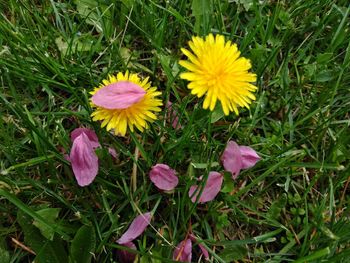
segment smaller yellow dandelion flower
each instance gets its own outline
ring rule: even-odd
[[[188,61],[182,60],[178,63],[189,71],[181,74],[180,77],[189,81],[188,87],[191,91],[191,93],[199,97],[199,98],[206,94],[202,108],[213,110],[218,99],[220,101],[224,114],[227,115],[233,111],[238,115],[238,107],[244,107],[249,108],[249,104],[256,99],[252,92],[256,91],[258,88],[249,82],[256,82],[256,75],[247,71],[252,67],[250,61],[244,57],[240,57],[240,53],[236,44],[232,44],[230,40],[226,42],[224,36],[220,35],[213,36],[211,33],[205,39],[198,37],[192,37],[188,44],[192,52],[184,48],[180,50],[188,57]]]
[[[157,91],[156,87],[151,87],[151,83],[148,81],[148,77],[143,80],[140,79],[137,74],[132,74],[128,72],[124,74],[119,72],[116,76],[110,75],[107,79],[103,80],[101,84],[91,92],[91,104],[95,111],[91,114],[93,121],[102,121],[101,128],[106,127],[107,131],[114,129],[114,134],[118,135],[125,136],[128,126],[131,131],[134,131],[134,126],[141,131],[149,127],[148,123],[157,119],[157,116],[153,113],[161,111],[160,107],[162,104],[161,100],[156,98],[158,96],[162,93]]]

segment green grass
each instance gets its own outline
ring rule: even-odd
[[[87,262],[112,262],[120,246],[115,243],[139,211],[154,213],[151,227],[136,241],[140,262],[171,262],[174,246],[184,239],[189,228],[203,240],[210,253],[211,262],[347,262],[350,255],[349,187],[350,131],[350,57],[349,4],[347,0],[291,1],[267,1],[237,0],[230,2],[216,0],[160,1],[122,0],[29,1],[0,0],[0,39],[0,172],[0,262],[58,262]],[[243,55],[252,61],[253,69],[258,75],[256,100],[249,111],[243,109],[238,117],[232,114],[212,124],[209,120],[218,116],[201,109],[202,101],[189,94],[186,83],[178,77],[183,69],[177,64],[181,56],[180,48],[185,46],[192,35],[205,35],[210,32],[220,33],[237,43]],[[163,102],[170,98],[181,112],[182,130],[176,131],[164,123],[165,112],[159,113],[159,118],[147,132],[122,138],[108,133],[90,118],[89,92],[109,74],[126,70],[150,76],[153,84],[161,90]],[[226,143],[230,138],[242,145],[251,145],[263,158],[253,169],[242,172],[229,191],[220,193],[215,200],[204,205],[194,205],[188,197],[188,190],[195,178],[212,170],[222,171],[221,166],[207,167],[218,162]],[[78,187],[68,162],[64,159],[62,151],[69,152],[71,145],[69,134],[74,128],[83,126],[94,129],[103,145],[99,151],[100,171],[94,183],[84,188]],[[172,194],[159,193],[147,178],[150,167],[159,162],[168,164],[179,172],[180,184]],[[138,188],[133,192],[130,183],[136,145],[140,147],[141,157],[137,160]],[[117,162],[108,155],[108,146],[115,147],[119,155]],[[79,252],[77,243],[83,246],[83,252]],[[198,249],[197,245],[193,249],[194,259]]]

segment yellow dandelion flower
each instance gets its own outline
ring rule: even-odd
[[[203,108],[213,110],[218,99],[220,101],[224,114],[227,115],[233,111],[238,115],[238,106],[248,108],[251,101],[256,99],[252,92],[256,91],[258,88],[249,82],[256,82],[256,75],[247,71],[252,67],[250,61],[244,57],[240,57],[240,53],[236,44],[232,44],[230,40],[226,42],[224,36],[220,35],[214,36],[210,34],[204,38],[194,37],[189,42],[189,46],[192,52],[182,47],[181,51],[187,56],[189,60],[182,60],[178,63],[189,71],[181,74],[180,77],[189,81],[188,87],[191,91],[191,93],[199,97],[206,95],[203,103]]]
[[[111,75],[90,93],[92,95],[91,100],[91,104],[95,111],[91,114],[93,121],[102,121],[101,128],[106,127],[107,131],[114,129],[114,134],[118,135],[125,136],[128,126],[131,131],[134,131],[134,127],[141,131],[148,128],[149,122],[153,122],[158,117],[153,113],[161,111],[162,100],[155,98],[162,93],[157,91],[156,87],[152,87],[148,77],[143,80],[140,79],[137,74],[132,74],[128,72],[124,74],[120,72],[116,75]]]

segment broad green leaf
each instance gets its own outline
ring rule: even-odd
[[[333,53],[322,53],[317,55],[317,59],[316,60],[318,64],[325,64],[329,62],[329,60],[330,60],[334,57]]]
[[[247,252],[248,252],[246,247],[244,246],[237,245],[235,246],[228,246],[222,250],[220,254],[218,255],[226,262],[231,262],[234,260],[239,260],[244,258],[245,256],[246,258]]]
[[[9,263],[10,261],[10,255],[8,251],[7,250],[6,245],[3,239],[0,239],[0,263]]]
[[[192,166],[196,169],[204,169],[208,168],[208,165],[210,164],[206,163],[191,163]],[[219,166],[219,163],[217,162],[212,162],[211,164],[211,168],[214,167]]]
[[[62,208],[47,208],[37,211],[37,214],[46,219],[48,223],[56,224],[55,223],[55,221],[57,218],[61,209]],[[52,241],[54,236],[54,231],[51,229],[53,228],[48,228],[46,225],[42,224],[42,222],[34,220],[33,225],[37,227],[40,231],[43,236]]]
[[[223,187],[221,191],[221,192],[226,193],[227,193],[231,192],[234,188],[234,180],[232,178],[232,174],[230,173],[225,172],[224,175],[224,180]]]
[[[76,37],[75,36],[72,42],[70,38],[68,41],[69,42],[65,42],[62,37],[55,38],[55,42],[61,54],[64,55],[66,54],[68,49],[71,49],[73,53],[78,52],[88,51],[91,50],[92,46],[92,39],[90,35],[85,35],[78,38]],[[68,46],[72,45],[71,46],[71,47]]]
[[[318,82],[326,82],[332,80],[335,76],[334,72],[330,70],[324,70],[320,72],[316,75],[316,77],[315,81]]]
[[[221,103],[217,103],[215,108],[214,109],[214,110],[211,115],[211,123],[214,123],[218,121],[225,116],[223,111],[222,108]]]
[[[274,201],[270,207],[269,211],[267,213],[267,217],[271,218],[272,219],[278,220],[279,216],[280,218],[280,213],[285,206],[286,206],[287,200],[287,196],[284,192],[278,199]]]
[[[254,0],[234,0],[232,1],[237,3],[235,4],[239,4],[243,5],[243,6],[246,11],[250,11],[248,10],[253,6]]]
[[[44,262],[57,263],[68,262],[67,254],[64,248],[62,239],[57,237],[56,237],[51,241],[45,238],[40,232],[32,223],[32,219],[26,214],[20,210],[19,210],[17,214],[17,219],[19,224],[23,230],[24,236],[25,245],[31,248],[36,254],[35,262],[39,263]]]
[[[211,12],[213,8],[213,4],[211,0],[193,0],[192,3],[192,7],[191,5],[192,12],[195,17],[208,14],[211,13]]]
[[[101,32],[102,30],[101,18],[99,17],[97,8],[99,3],[95,0],[75,0],[74,3],[76,4],[78,13],[84,18],[85,18],[86,23],[95,26],[98,31]]]
[[[72,263],[87,263],[91,262],[92,253],[94,253],[96,244],[96,237],[94,228],[92,226],[88,226],[84,225],[79,229],[74,238],[71,245],[71,252],[70,259]]]
[[[208,32],[209,26],[209,16],[212,14],[213,10],[213,1],[209,0],[193,0],[191,7],[193,16],[194,14],[195,20],[195,26],[194,30],[198,35],[199,33],[201,26],[204,30],[205,36]]]

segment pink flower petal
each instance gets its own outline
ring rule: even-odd
[[[234,180],[238,175],[242,167],[242,159],[240,151],[240,149],[237,143],[233,141],[229,141],[227,145],[221,158],[221,160],[226,171],[232,172],[232,176]]]
[[[117,159],[118,156],[116,150],[114,148],[110,147],[108,149],[109,154],[115,159]]]
[[[242,160],[242,164],[241,169],[245,169],[253,167],[261,158],[260,157],[256,152],[255,150],[250,147],[246,146],[239,146],[239,149],[241,154]]]
[[[182,128],[181,124],[179,122],[179,115],[177,111],[172,107],[172,104],[169,100],[166,104],[167,112],[167,120],[172,123],[172,127],[177,130]]]
[[[100,142],[99,144],[98,138],[96,134],[93,130],[86,128],[77,128],[72,131],[70,137],[71,135],[71,140],[73,143],[75,139],[83,133],[85,133],[93,147],[94,148],[100,147]]]
[[[119,261],[119,262],[124,263],[133,263],[136,257],[136,254],[128,251],[126,250],[118,250],[117,253]],[[122,245],[131,249],[136,250],[136,247],[134,243],[133,242],[129,242]]]
[[[64,154],[63,156],[65,160],[67,160],[69,163],[71,161],[69,155],[68,154]]]
[[[209,260],[209,254],[207,250],[203,245],[199,244],[198,243],[199,248],[200,248],[203,255],[206,260]]]
[[[96,105],[103,108],[110,109],[125,109],[138,102],[146,95],[146,91],[138,85],[128,81],[122,81],[110,84],[98,90],[92,97],[92,102]]]
[[[125,233],[117,241],[118,244],[125,244],[133,240],[142,234],[146,228],[150,223],[151,217],[152,217],[150,212],[147,212],[147,213],[137,216],[133,221]]]
[[[175,249],[173,255],[173,260],[177,261],[186,262],[191,262],[192,256],[192,243],[191,239],[187,239],[180,242]]]
[[[191,241],[196,242],[198,243],[199,249],[200,247],[201,252],[206,260],[210,259],[209,258],[209,254],[207,250],[204,246],[197,242],[197,240],[197,238],[191,233],[189,236],[189,239],[190,237]]]
[[[153,166],[149,174],[150,178],[150,179],[156,186],[158,188],[161,190],[168,191],[172,190],[177,186],[178,182],[178,178],[175,174],[175,170],[171,169],[168,165],[164,164],[155,164],[157,165]]]
[[[92,183],[96,176],[98,172],[98,158],[95,153],[92,145],[87,135],[83,132],[74,140],[73,145],[71,149],[70,155],[70,159],[73,171],[79,185],[82,186],[86,186]]]
[[[216,172],[210,172],[205,186],[199,199],[198,203],[204,203],[213,200],[219,192],[220,192],[223,181],[223,177],[220,173]],[[198,189],[197,193],[196,191],[198,187],[197,185],[194,185],[190,187],[189,194],[190,199],[191,198],[192,202],[195,202],[199,193],[200,193],[200,189]],[[195,194],[193,193],[196,192]]]

